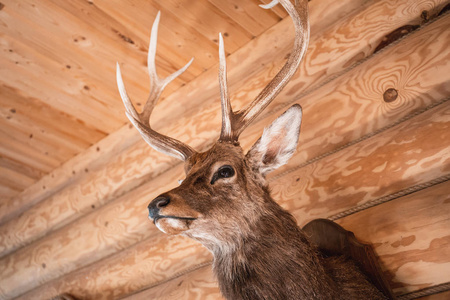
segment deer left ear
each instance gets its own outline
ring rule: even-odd
[[[247,160],[263,175],[287,163],[295,151],[298,143],[302,114],[301,105],[295,104],[275,120],[269,127],[265,128],[262,136],[252,147],[246,155]]]

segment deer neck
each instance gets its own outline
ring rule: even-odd
[[[222,293],[229,299],[283,299],[290,298],[288,293],[294,292],[294,295],[304,295],[305,299],[319,298],[317,292],[321,291],[328,295],[332,294],[330,279],[321,264],[315,250],[310,244],[306,236],[297,225],[293,216],[283,209],[270,198],[265,200],[264,211],[255,223],[251,224],[245,231],[241,230],[240,234],[231,239],[226,243],[216,245],[210,249],[214,255],[214,268]]]

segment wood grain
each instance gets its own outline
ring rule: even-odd
[[[231,0],[227,1],[213,0],[207,0],[211,3],[225,13],[237,23],[248,31],[253,36],[257,36],[263,33],[267,26],[271,27],[281,20],[274,12],[262,9],[255,5],[260,3],[256,0],[250,1],[245,1]],[[218,30],[223,32],[223,29]]]
[[[51,173],[43,177],[20,194],[9,201],[4,201],[0,202],[0,224],[12,219],[32,206],[42,200],[48,198],[54,194],[59,192],[65,187],[75,184],[91,170],[91,172],[95,170],[103,167],[110,162],[111,158],[114,157],[135,143],[140,140],[140,136],[136,135],[134,127],[128,126],[124,126],[119,130],[108,136],[75,157],[71,159],[58,168],[54,169]],[[41,172],[32,168],[29,172]]]
[[[346,229],[352,231],[363,240],[371,241],[395,292],[398,295],[447,282],[450,275],[450,237],[448,229],[450,225],[450,181],[439,185],[367,210],[336,221]]]
[[[446,300],[450,298],[450,291],[445,291],[445,292],[433,294],[433,295],[422,297],[418,298],[418,300]]]
[[[153,238],[145,240],[132,247],[104,259],[90,266],[83,268],[64,276],[64,280],[57,279],[49,282],[30,292],[17,298],[20,299],[27,299],[31,297],[35,299],[48,299],[65,291],[81,299],[106,299],[119,298],[141,290],[153,283],[163,282],[169,279],[172,275],[187,271],[193,266],[210,262],[212,258],[211,254],[199,244],[189,239],[180,236],[172,237],[158,233]]]
[[[213,273],[210,265],[208,265],[192,272],[190,272],[180,277],[158,286],[124,298],[125,300],[164,299],[195,299],[199,300],[218,299],[223,299],[219,289],[218,284]]]

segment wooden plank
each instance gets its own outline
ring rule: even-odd
[[[75,119],[46,105],[34,97],[32,98],[23,97],[18,90],[15,90],[7,86],[0,87],[0,115],[12,124],[8,127],[24,127],[30,130],[37,131],[39,130],[45,134],[61,141],[60,147],[69,147],[73,144],[76,147],[81,147],[85,148],[103,138],[105,134],[81,124]]]
[[[190,299],[205,300],[209,299],[213,300],[218,299],[224,299],[219,290],[217,281],[210,265],[208,265],[188,273],[163,284],[136,294],[128,296],[123,300],[128,300],[165,299]]]
[[[41,172],[32,168],[27,167],[11,159],[1,156],[0,157],[0,167],[7,168],[15,171],[25,175],[26,176],[35,180],[37,180],[42,177],[44,173]]]
[[[58,161],[58,165],[62,162],[68,160],[84,148],[75,144],[67,143],[71,146],[58,145],[66,140],[57,136],[49,134],[41,129],[34,126],[27,127],[17,122],[16,118],[6,119],[0,118],[0,131],[2,131],[19,144],[21,144],[24,153],[38,152],[42,155],[48,156],[57,161]]]
[[[433,295],[417,298],[417,300],[446,300],[450,298],[450,291],[445,291],[445,292],[433,294]]]
[[[10,236],[13,240],[27,243],[23,237],[28,235],[28,238],[37,239],[45,233],[35,226],[26,228],[18,224],[34,224],[32,220],[41,215],[40,211],[46,211],[56,205],[62,209],[58,214],[53,214],[48,223],[38,225],[38,227],[44,225],[47,231],[64,225],[80,216],[86,211],[90,211],[92,205],[97,207],[109,201],[127,189],[135,187],[151,176],[151,171],[155,176],[173,165],[174,161],[162,157],[141,142],[140,145],[131,149],[121,157],[114,158],[115,162],[111,162],[106,170],[100,170],[82,179],[83,183],[77,186],[70,186],[34,209],[21,216],[22,221],[16,220],[1,228],[10,228],[2,232],[14,232],[10,226],[23,228],[17,234],[22,235],[19,239]],[[199,124],[186,108],[193,104],[185,101],[200,101],[211,100],[213,94],[217,94],[217,86],[216,71],[210,72],[179,91],[171,95],[171,98],[184,100],[179,107],[171,103],[165,104],[169,101],[162,102],[155,110],[155,129],[159,130],[167,122],[158,122],[159,119],[169,118],[177,130],[189,128],[185,123],[180,127],[174,120],[180,119],[189,120],[188,124],[192,124],[195,129]],[[241,71],[241,75],[250,76],[254,73],[245,67],[256,61],[263,62],[269,62],[272,53],[278,53],[278,49],[264,47],[264,45],[270,45],[280,40],[278,32],[283,32],[291,25],[285,21],[282,26],[277,26],[277,29],[268,31],[263,40],[256,39],[250,44],[248,49],[243,49],[239,51],[234,59],[230,59],[230,66],[241,66],[242,70],[236,67],[230,74]],[[216,102],[206,109],[207,114],[200,111],[195,106],[195,112],[200,120],[213,118],[218,121],[217,106],[220,103]],[[198,128],[201,133],[194,142],[193,146],[211,142],[217,134],[217,130],[204,131],[202,127]],[[127,161],[127,168],[132,176],[114,176],[110,178],[112,174],[122,174],[124,169],[123,161]],[[178,136],[181,140],[185,140],[185,136],[192,136],[195,132],[180,132],[183,136]],[[257,48],[261,56],[248,57],[248,52],[253,52]],[[205,80],[208,88],[206,93],[196,87],[201,86]],[[319,19],[310,19],[313,25],[320,26]],[[77,202],[67,207],[67,199]],[[238,80],[229,80],[234,82],[243,83]],[[359,1],[355,1],[354,5],[358,5]],[[317,7],[312,5],[311,10]],[[261,53],[269,55],[264,57]],[[242,57],[247,57],[243,62]],[[159,166],[156,162],[161,162]],[[134,137],[138,136],[135,132]]]
[[[194,28],[185,26],[181,21],[182,16],[175,15],[170,11],[163,9],[154,2],[150,3],[144,0],[133,1],[133,5],[120,1],[108,1],[103,0],[95,2],[95,7],[109,16],[124,27],[124,32],[121,33],[134,39],[135,35],[145,42],[141,47],[147,49],[150,30],[157,13],[161,9],[161,18],[159,28],[159,36],[165,38],[159,38],[157,55],[158,65],[158,70],[161,70],[161,75],[166,76],[185,65],[192,57],[195,57],[195,61],[186,72],[186,75],[181,75],[185,82],[189,81],[196,77],[216,63],[218,58],[217,47],[214,42],[207,39]],[[123,61],[127,61],[124,52],[119,58]],[[130,72],[135,67],[130,60]],[[133,77],[136,81],[143,76],[139,77]],[[145,62],[144,56],[142,62]]]
[[[0,182],[2,182],[2,185],[7,186],[15,190],[21,191],[22,190],[27,186],[28,186],[34,183],[35,181],[34,179],[13,170],[0,166]]]
[[[0,184],[0,193],[2,196],[2,201],[7,201],[11,198],[17,195],[20,191],[21,190],[14,189],[8,186],[2,184],[1,186]]]
[[[337,221],[340,225],[353,232],[363,240],[370,241],[373,245],[393,289],[397,295],[405,294],[413,291],[447,282],[450,275],[450,236],[449,232],[450,224],[450,182],[448,181],[436,186],[369,209]]]
[[[26,152],[26,148],[24,148],[24,145],[14,140],[12,136],[6,132],[0,129],[0,139],[2,142],[0,145],[0,155],[4,156],[9,158],[23,163],[28,166],[32,167],[46,173],[50,171],[59,165],[58,161],[44,154],[33,152]]]
[[[281,20],[275,13],[270,10],[266,10],[259,7],[260,2],[257,0],[244,1],[234,0],[225,1],[215,0],[207,0],[218,8],[235,22],[241,26],[253,36],[257,36],[264,32],[266,29],[271,27]],[[223,29],[220,29],[221,32]]]
[[[62,189],[71,185],[76,186],[81,178],[85,177],[87,173],[91,172],[104,166],[110,162],[111,158],[116,156],[135,143],[140,140],[140,136],[135,133],[134,127],[130,126],[125,126],[120,129],[86,150],[39,180],[37,183],[9,201],[4,201],[0,202],[0,224],[14,218],[35,204],[44,199],[48,198]]]
[[[251,39],[252,35],[207,0],[194,1],[186,0],[155,0],[154,4],[176,15],[177,15],[183,27],[191,27],[193,28],[211,41],[215,42],[217,45],[219,32],[222,32],[228,51],[232,53],[234,52],[245,44]]]
[[[113,60],[121,62],[127,87],[131,91],[142,84],[142,78],[148,78],[146,64],[148,44],[151,27],[157,12],[155,3],[146,1],[127,3],[120,1],[98,1],[94,4],[87,2],[72,2],[57,0],[50,0],[56,5],[83,22],[85,20],[95,19],[99,24],[95,27],[107,36],[113,34],[115,38],[119,38],[128,46]],[[189,69],[171,83],[162,94],[162,99],[203,72],[216,61],[215,56],[210,54],[217,52],[214,44],[206,39],[194,30],[181,28],[182,24],[175,23],[175,19],[163,12],[163,16],[160,21],[159,36],[164,38],[158,38],[157,63],[158,74],[163,78],[184,66],[191,57],[196,57],[195,63],[191,65]],[[147,98],[148,86],[144,84],[145,88],[136,99],[143,99],[136,104],[141,104]],[[138,62],[134,61],[134,57],[138,57]],[[115,86],[111,91],[115,92],[117,88]],[[115,84],[115,80],[107,83]],[[142,66],[136,70],[136,65]],[[121,104],[116,101],[113,104]],[[192,41],[196,41],[195,45]]]
[[[8,57],[2,57],[3,72],[9,71],[8,76],[2,76],[2,81],[12,87],[17,88],[31,96],[40,95],[40,100],[84,122],[92,127],[107,132],[117,129],[125,119],[114,115],[108,109],[116,107],[117,113],[119,106],[113,101],[109,101],[107,106],[104,102],[108,95],[112,95],[114,81],[104,81],[105,75],[114,73],[114,66],[109,63],[115,59],[110,56],[116,54],[115,58],[119,57],[121,47],[112,47],[109,39],[97,33],[95,29],[75,21],[68,14],[58,11],[53,7],[49,8],[46,1],[39,2],[39,10],[34,10],[32,4],[16,7],[18,3],[6,1],[5,7],[2,11],[2,32],[7,36],[15,38],[15,44],[10,46],[11,52],[6,52]],[[109,89],[105,89],[105,95],[91,98],[83,95],[84,86],[90,86],[79,79],[90,78],[102,82],[99,86],[109,85]],[[78,73],[77,69],[83,70],[85,75],[69,82],[70,74]],[[17,57],[14,46],[19,47],[21,52],[28,48],[23,57]],[[56,72],[48,72],[47,67],[55,68]],[[82,35],[74,35],[74,31],[79,33],[81,28]],[[90,91],[91,97],[95,92],[95,88]],[[77,99],[73,101],[63,101],[67,99]],[[35,85],[39,82],[39,90]],[[28,79],[25,83],[22,78]],[[74,27],[78,30],[70,30]],[[118,37],[116,43],[121,40]]]
[[[211,262],[212,256],[203,246],[187,238],[179,236],[172,237],[158,233],[157,235],[138,244],[131,248],[126,249],[91,266],[73,272],[64,277],[64,281],[59,279],[49,282],[30,293],[25,294],[16,299],[28,299],[32,294],[34,299],[49,299],[63,291],[71,294],[81,299],[116,299],[147,287],[150,282],[154,283],[163,281],[170,278],[166,275],[175,274],[197,265]],[[174,261],[173,257],[183,257],[183,260]]]

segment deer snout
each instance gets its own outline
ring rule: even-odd
[[[165,195],[161,195],[152,200],[148,206],[149,213],[149,217],[153,219],[159,215],[159,213],[160,209],[166,206],[170,203],[170,197]]]

